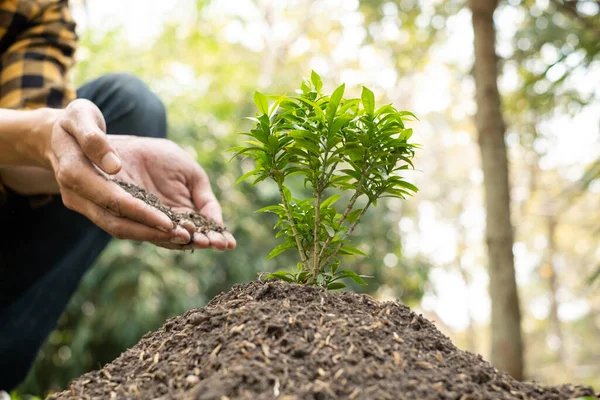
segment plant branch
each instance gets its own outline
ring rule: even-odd
[[[314,246],[313,253],[313,269],[312,274],[315,280],[319,273],[319,235],[320,215],[321,195],[321,191],[317,188],[316,193],[315,209],[314,230],[313,241]]]
[[[348,230],[334,251],[330,254],[327,257],[323,263],[323,265],[327,265],[330,261],[340,250],[343,245],[345,239],[351,235],[358,224],[361,218],[373,201],[369,200],[357,218],[350,226]]]
[[[321,197],[324,189],[327,185],[326,175],[327,171],[327,163],[329,156],[329,152],[326,151],[323,158],[322,165],[322,172],[317,176],[317,180],[315,186],[315,217],[313,241],[314,246],[313,253],[313,278],[316,279],[320,271],[320,260],[319,241],[320,237],[319,233],[320,223],[320,215]],[[328,148],[327,144],[325,148]]]
[[[307,261],[304,249],[300,240],[300,237],[297,230],[296,225],[294,220],[288,203],[284,193],[282,184],[278,182],[279,192],[282,198],[283,204],[296,242],[298,249],[301,261],[303,265],[307,265]]]
[[[347,206],[343,215],[338,223],[339,223],[340,227],[352,210],[357,199],[362,193],[362,189],[366,175],[367,170],[366,168],[362,171],[360,180],[357,184],[357,188],[355,192],[351,198]],[[322,249],[318,257],[323,257],[325,251],[331,243],[333,239],[333,236],[329,236]]]

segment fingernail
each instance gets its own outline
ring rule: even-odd
[[[161,222],[160,226],[157,226],[158,229],[165,232],[173,232],[175,228],[174,229],[174,224],[172,220],[164,213],[160,211],[161,217],[160,216]]]
[[[108,173],[116,173],[119,169],[121,167],[121,163],[120,160],[115,153],[111,151],[112,152],[109,152],[103,157],[101,162],[101,166],[104,171]]]
[[[179,226],[176,227],[176,228],[172,230],[173,235],[175,235],[171,238],[170,242],[174,244],[188,244],[190,240],[189,239],[189,233],[184,229]]]

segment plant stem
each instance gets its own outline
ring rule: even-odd
[[[332,253],[328,255],[328,256],[322,264],[326,266],[333,257],[335,257],[340,250],[343,245],[343,241],[349,236],[351,235],[356,227],[360,221],[360,219],[364,214],[368,208],[372,203],[371,200],[369,200],[357,218],[350,226],[348,230],[342,239],[340,243]]]
[[[320,271],[320,259],[319,244],[320,234],[319,236],[320,228],[320,210],[322,193],[327,181],[325,180],[326,174],[326,169],[329,153],[326,151],[323,158],[321,176],[317,176],[317,180],[315,184],[315,212],[313,242],[314,246],[313,251],[313,265],[312,276],[314,280],[316,280]]]
[[[307,266],[307,261],[304,249],[301,242],[300,237],[297,230],[296,225],[294,220],[288,203],[284,193],[282,184],[278,182],[279,192],[281,196],[286,213],[297,245],[301,261],[303,265]]]
[[[366,176],[366,169],[363,169],[362,174],[361,172],[361,177],[357,185],[357,189],[351,198],[339,222],[340,226],[346,219],[349,214],[352,210],[357,199],[362,193],[362,187],[364,183],[364,180]],[[333,236],[329,236],[323,247],[320,252],[319,257],[323,257],[326,250],[333,240]]]
[[[316,190],[315,215],[314,231],[313,240],[314,244],[313,257],[313,266],[312,275],[315,280],[319,273],[319,236],[320,214],[321,194],[321,190]]]

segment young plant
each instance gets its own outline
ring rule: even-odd
[[[310,80],[304,79],[296,96],[280,96],[269,107],[269,98],[257,91],[253,97],[259,112],[257,117],[247,118],[256,123],[255,129],[243,133],[251,138],[242,146],[231,149],[237,154],[251,157],[255,162],[255,169],[243,175],[237,182],[254,177],[254,184],[270,178],[277,184],[282,203],[258,210],[277,214],[278,220],[274,228],[278,229],[277,237],[284,237],[284,242],[273,249],[267,259],[273,258],[287,250],[296,249],[300,259],[295,272],[280,271],[268,277],[312,285],[322,285],[332,290],[345,287],[340,279],[349,278],[362,285],[366,284],[361,276],[350,270],[340,269],[340,255],[366,255],[349,244],[349,238],[367,209],[383,197],[404,198],[419,190],[397,174],[413,167],[412,161],[416,145],[408,142],[413,130],[405,127],[404,120],[417,119],[411,112],[398,110],[389,104],[376,109],[373,92],[363,86],[361,98],[343,99],[345,84],[340,85],[331,95],[323,95],[321,77],[313,71]],[[305,187],[312,189],[312,197],[305,199],[294,198],[287,184],[293,175],[303,176]],[[351,193],[346,206],[336,209],[341,194],[347,191]],[[362,196],[366,200],[357,202]]]

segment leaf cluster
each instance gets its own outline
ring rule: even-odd
[[[341,255],[366,255],[351,245],[348,238],[368,208],[384,197],[405,198],[419,190],[399,175],[405,170],[414,168],[412,161],[417,144],[409,143],[413,129],[405,127],[405,121],[417,119],[412,112],[398,110],[391,105],[376,107],[373,92],[364,86],[360,98],[344,99],[345,85],[337,87],[330,96],[322,93],[323,84],[319,75],[313,71],[310,79],[304,79],[295,96],[266,96],[256,91],[254,101],[259,111],[257,117],[247,118],[255,123],[254,129],[241,133],[249,137],[243,145],[232,149],[236,156],[246,156],[255,160],[255,168],[242,176],[237,182],[252,178],[254,185],[269,178],[276,183],[282,200],[280,204],[265,207],[259,211],[278,215],[277,236],[285,240],[268,255],[270,259],[290,249],[297,249],[300,259],[296,272],[276,272],[270,277],[307,284],[318,284],[333,289],[344,287],[340,279],[349,278],[360,284],[365,284],[361,277],[352,271],[339,269]],[[312,197],[304,199],[295,198],[286,183],[291,176],[302,176],[306,188],[311,188]],[[344,208],[335,208],[345,192],[351,193]],[[367,200],[359,206],[357,200],[362,196]]]

